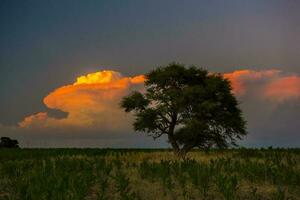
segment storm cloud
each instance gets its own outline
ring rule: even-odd
[[[65,117],[58,118],[49,115],[48,112],[40,112],[27,116],[15,126],[0,126],[1,130],[18,137],[19,136],[28,141],[26,138],[30,137],[33,146],[37,145],[42,147],[44,143],[36,141],[46,141],[52,145],[51,141],[62,146],[95,146],[99,145],[103,147],[115,146],[119,147],[136,146],[141,143],[138,140],[142,140],[150,146],[155,146],[151,138],[135,134],[132,127],[133,116],[124,112],[120,107],[120,102],[122,97],[135,90],[143,91],[144,87],[143,84],[145,79],[143,75],[127,77],[116,71],[107,70],[103,70],[78,77],[74,83],[59,87],[47,95],[43,100],[44,104],[50,109],[59,110],[66,113]],[[300,77],[296,74],[289,73],[274,69],[257,71],[253,70],[244,69],[222,74],[230,81],[234,93],[240,102],[240,106],[248,123],[247,125],[249,134],[241,144],[253,146],[259,146],[270,145],[275,143],[280,146],[297,145],[296,138],[298,134],[298,129],[297,120],[299,119],[300,107],[299,99],[300,95]],[[166,146],[166,140],[163,139],[155,145]],[[285,141],[294,141],[293,145],[289,143]],[[61,139],[62,141],[58,143],[54,142]]]

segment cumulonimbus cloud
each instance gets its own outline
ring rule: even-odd
[[[242,96],[247,94],[251,92],[250,90],[255,90],[255,95],[264,100],[272,101],[277,103],[280,102],[298,99],[300,96],[300,76],[293,74],[286,74],[279,70],[273,69],[269,70],[263,70],[259,71],[251,70],[240,70],[234,71],[230,73],[224,73],[224,77],[228,79],[231,83],[233,90],[234,94],[238,96]]]
[[[288,76],[279,78],[270,82],[265,88],[265,96],[270,99],[275,99],[280,102],[293,99],[299,99],[300,97],[300,77],[295,75],[291,75],[293,76]]]
[[[224,73],[224,77],[230,80],[233,90],[233,92],[237,95],[243,95],[247,93],[248,86],[252,83],[255,83],[262,80],[266,80],[272,79],[278,77],[281,71],[273,69],[271,70],[263,70],[259,71],[244,69],[246,70],[237,70],[232,72],[226,73]]]
[[[50,116],[45,112],[41,112],[27,117],[19,123],[19,127],[24,128],[34,128],[38,129],[51,128],[79,128],[109,131],[131,130],[131,116],[127,114],[121,109],[119,104],[123,96],[127,95],[134,90],[143,90],[143,84],[145,79],[143,75],[131,77],[124,77],[119,72],[113,71],[106,70],[94,73],[78,77],[76,81],[72,84],[60,87],[55,90],[43,99],[44,104],[49,108],[63,111],[67,113],[67,117],[58,119]],[[242,97],[253,93],[262,100],[269,100],[277,103],[284,101],[292,100],[300,97],[300,77],[297,75],[287,75],[281,71],[276,69],[258,71],[245,69],[247,70],[239,70],[223,74],[231,83],[235,95]]]
[[[111,131],[128,129],[131,126],[129,121],[130,117],[120,109],[120,101],[122,97],[134,90],[141,90],[143,87],[144,79],[143,75],[132,77],[124,77],[118,72],[105,70],[99,72],[93,73],[78,77],[75,83],[69,85],[63,86],[55,90],[43,99],[44,104],[49,108],[63,111],[67,113],[67,118],[58,119],[51,117],[50,118],[46,112],[41,112],[27,117],[19,123],[19,126],[23,128],[60,128],[60,127],[100,129],[104,131]]]

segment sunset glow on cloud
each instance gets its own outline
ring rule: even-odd
[[[105,83],[109,83],[113,81],[115,81],[122,78],[121,74],[118,72],[108,70],[104,70],[100,72],[97,72],[78,77],[76,81],[73,85],[86,84],[92,84],[94,83],[98,84]]]
[[[229,73],[225,73],[224,76],[226,78],[231,82],[234,94],[238,96],[243,96],[252,90],[256,91],[252,93],[255,93],[259,97],[263,99],[267,99],[271,101],[277,102],[281,102],[285,100],[292,100],[296,98],[300,97],[300,77],[297,75],[286,75],[281,71],[272,69],[270,70],[255,71],[253,70],[240,70]]]
[[[266,97],[268,97],[270,99],[275,99],[281,102],[287,100],[292,99],[296,99],[300,97],[300,77],[295,75],[291,76],[289,76],[280,78],[273,81],[269,84],[267,85],[265,90],[266,92]]]
[[[89,128],[101,128],[101,130],[110,131],[126,129],[132,125],[128,121],[130,117],[120,109],[119,104],[121,98],[133,90],[141,90],[144,80],[144,76],[124,77],[118,72],[112,71],[102,71],[100,72],[92,73],[85,76],[81,76],[77,78],[76,82],[70,85],[63,86],[55,90],[45,97],[43,101],[48,108],[60,110],[65,112],[68,114],[66,118],[59,119],[48,117],[47,113],[39,113],[26,117],[23,121],[19,123],[19,126],[23,128],[43,128],[48,127],[55,128],[66,127]]]
[[[48,117],[47,113],[43,112],[41,112],[34,115],[31,115],[27,117],[21,122],[19,124],[20,127],[24,128],[29,126],[34,127],[39,127],[43,126],[44,128],[45,124],[46,120],[47,122]]]
[[[120,108],[119,104],[123,96],[127,95],[134,90],[143,90],[145,77],[142,75],[131,77],[124,77],[119,72],[113,71],[105,70],[78,77],[74,83],[60,87],[48,94],[43,100],[44,104],[49,108],[59,110],[67,113],[67,117],[58,119],[49,116],[47,112],[41,112],[25,117],[23,121],[19,122],[19,127],[28,129],[67,128],[99,130],[108,132],[118,131],[131,130],[131,116],[127,114]],[[284,101],[296,99],[300,97],[300,77],[296,75],[287,75],[280,71],[275,69],[258,71],[245,69],[234,71],[230,73],[224,73],[224,77],[231,82],[234,94],[239,98],[249,94],[263,101],[271,101],[277,103]]]
[[[246,93],[247,91],[247,87],[250,82],[253,82],[265,79],[269,79],[277,77],[280,73],[280,71],[278,70],[272,69],[274,70],[266,70],[258,71],[250,70],[244,69],[246,70],[237,70],[230,73],[224,73],[224,77],[231,81],[231,85],[232,83],[233,92],[237,95],[242,95]]]

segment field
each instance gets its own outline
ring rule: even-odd
[[[0,154],[0,199],[28,199],[39,200],[48,199],[75,200],[84,199],[88,200],[97,199],[122,199],[126,200],[133,199],[153,200],[168,199],[250,199],[256,200],[261,199],[300,199],[300,149],[258,149],[212,150],[208,152],[196,151],[189,153],[187,160],[183,161],[176,158],[170,150],[108,149],[1,149]]]

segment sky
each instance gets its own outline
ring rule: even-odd
[[[78,0],[42,1],[0,0],[0,136],[8,136],[18,139],[22,147],[154,147],[167,147],[166,138],[154,140],[141,133],[135,133],[132,128],[132,116],[123,112],[118,106],[120,99],[131,91],[143,89],[143,80],[141,75],[157,67],[173,61],[205,68],[210,71],[221,73],[230,80],[247,122],[248,135],[239,144],[249,147],[277,146],[282,147],[300,147],[300,141],[300,11],[300,2],[295,0],[209,0],[194,0],[183,1],[179,0],[149,1],[144,0],[110,1],[90,0],[84,1]]]

